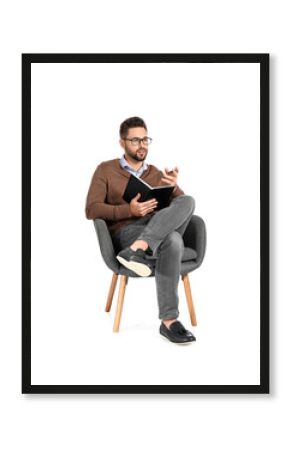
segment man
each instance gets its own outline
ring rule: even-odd
[[[148,152],[148,146],[152,140],[147,133],[147,127],[144,121],[138,117],[131,117],[123,122],[120,127],[120,144],[124,151],[122,158],[103,162],[97,168],[92,179],[87,198],[86,207],[86,215],[88,219],[102,218],[106,220],[115,248],[118,253],[117,258],[122,265],[141,276],[149,276],[155,264],[155,277],[159,309],[159,316],[161,320],[160,333],[169,340],[176,343],[182,343],[195,341],[195,337],[178,320],[178,285],[181,267],[181,263],[184,247],[182,236],[189,222],[194,210],[194,199],[184,194],[177,184],[178,169],[160,171],[156,167],[145,162]],[[143,202],[138,201],[140,194],[131,200],[130,204],[126,203],[122,197],[131,173],[137,176],[152,186],[169,185],[175,185],[168,207],[155,211],[157,204],[155,199]]]

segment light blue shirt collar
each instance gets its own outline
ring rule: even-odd
[[[130,173],[138,177],[140,177],[143,173],[148,168],[148,164],[144,161],[140,169],[136,170],[130,166],[124,156],[124,155],[119,159],[120,165],[121,167]]]

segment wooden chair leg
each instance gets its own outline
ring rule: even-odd
[[[119,330],[120,323],[121,319],[123,304],[124,300],[125,290],[128,279],[128,277],[124,275],[121,275],[120,285],[119,290],[117,306],[114,324],[113,329],[114,332],[118,332]]]
[[[186,298],[189,311],[191,322],[192,325],[195,326],[197,325],[196,316],[193,302],[191,292],[190,283],[188,274],[184,274],[183,276],[182,274],[182,280],[183,280]]]
[[[118,274],[113,273],[113,274],[111,282],[110,289],[108,294],[106,306],[105,311],[108,312],[110,311],[112,303],[115,290],[118,278]]]

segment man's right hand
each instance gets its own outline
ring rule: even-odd
[[[138,202],[138,200],[141,196],[140,192],[131,200],[130,205],[130,211],[132,215],[138,217],[142,217],[151,212],[157,207],[158,202],[154,199],[149,200],[145,202]]]

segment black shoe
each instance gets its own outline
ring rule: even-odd
[[[143,277],[147,277],[151,275],[153,268],[151,263],[146,258],[146,254],[142,249],[138,249],[134,251],[129,247],[122,250],[118,253],[117,258],[120,263],[130,270]]]
[[[179,321],[175,321],[170,325],[169,330],[162,321],[160,328],[160,334],[167,338],[168,339],[172,342],[177,343],[185,343],[192,342],[196,340],[195,336],[189,331],[185,329],[183,325]]]
[[[153,254],[153,252],[149,246],[145,251],[146,256],[152,256]]]

